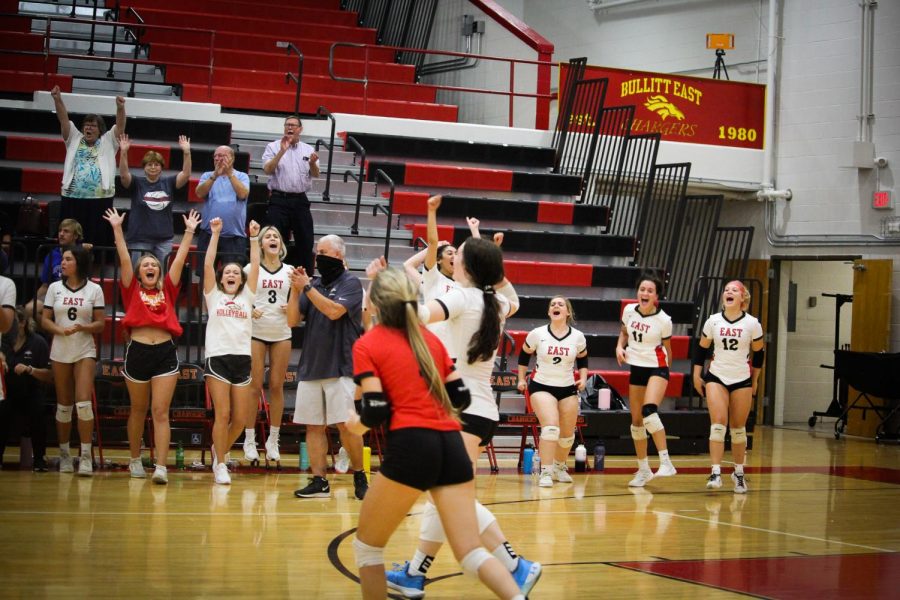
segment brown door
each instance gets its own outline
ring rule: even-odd
[[[889,352],[890,337],[891,295],[893,261],[889,259],[860,259],[854,261],[854,275],[851,334],[851,350],[863,352]],[[852,410],[848,416],[847,434],[874,438],[879,419],[870,411]],[[848,396],[851,403],[857,396],[858,392],[851,388]],[[876,403],[881,403],[881,399],[872,399]]]

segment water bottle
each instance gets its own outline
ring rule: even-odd
[[[541,471],[541,463],[540,456],[538,452],[534,452],[532,459],[532,464],[531,471],[533,479],[538,479]]]
[[[531,474],[533,467],[533,463],[535,452],[534,448],[529,444],[524,450],[523,456],[522,467],[523,474]]]
[[[366,475],[367,480],[371,480],[371,447],[367,446],[363,446],[363,469]]]
[[[604,470],[605,452],[605,446],[601,439],[594,448],[594,471],[600,471]]]
[[[586,472],[586,449],[583,444],[579,444],[575,450],[575,472],[582,473]]]
[[[176,449],[175,454],[175,463],[176,469],[185,469],[184,456],[184,450],[182,442],[179,442]]]
[[[603,410],[609,410],[611,406],[611,390],[608,388],[601,388],[598,393],[598,409]]]
[[[309,467],[309,459],[307,449],[307,444],[305,441],[300,443],[299,465],[300,471],[306,471]]]

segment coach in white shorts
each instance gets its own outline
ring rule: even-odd
[[[287,317],[289,326],[294,327],[305,320],[304,342],[298,368],[298,385],[293,422],[306,425],[306,439],[313,478],[306,487],[296,491],[295,496],[303,498],[321,498],[330,496],[330,487],[325,475],[328,446],[326,426],[337,425],[343,446],[348,450],[354,475],[355,494],[360,500],[365,494],[368,482],[362,469],[362,438],[347,431],[344,426],[349,411],[354,410],[354,395],[352,347],[362,332],[362,313],[363,291],[359,278],[348,271],[344,263],[345,242],[335,234],[319,239],[315,261],[319,277],[311,278],[301,266],[291,273],[291,297],[300,300],[288,302]]]

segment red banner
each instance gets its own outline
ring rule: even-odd
[[[762,149],[764,136],[765,85],[592,66],[586,66],[584,79],[608,78],[609,82],[605,102],[606,107],[635,105],[635,114],[631,129],[632,134],[660,133],[663,140],[721,146]],[[560,65],[560,106],[565,106],[565,92],[569,66],[565,63]],[[591,115],[572,115],[572,121],[588,123],[591,119]]]

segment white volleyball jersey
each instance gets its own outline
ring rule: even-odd
[[[622,317],[622,324],[625,328],[628,335],[628,342],[625,350],[627,363],[632,366],[656,368],[669,366],[666,350],[662,343],[672,337],[672,322],[670,317],[663,311],[659,309],[647,316],[643,315],[637,310],[639,304],[635,303],[626,305]]]
[[[432,269],[424,269],[420,284],[420,289],[424,303],[440,298],[452,289],[460,287],[458,283],[454,280],[441,273],[436,264]],[[447,331],[448,326],[446,321],[428,324],[427,328],[441,340],[445,347],[449,349],[448,342],[449,335]]]
[[[703,337],[712,340],[713,358],[710,364],[709,371],[727,385],[743,381],[751,377],[751,369],[749,360],[752,342],[762,339],[764,334],[760,323],[754,316],[744,313],[735,321],[729,321],[725,316],[723,311],[710,316],[705,323],[702,330]]]
[[[496,355],[496,348],[490,359],[469,364],[467,360],[469,344],[473,335],[479,328],[484,307],[483,292],[472,287],[458,287],[451,290],[437,300],[445,307],[449,316],[447,320],[447,339],[443,341],[460,374],[464,379],[471,392],[472,400],[471,405],[463,412],[499,421],[499,411],[490,383]],[[510,310],[509,300],[497,293],[501,320],[505,320]]]
[[[217,287],[205,294],[206,304],[208,311],[208,319],[206,333],[206,345],[205,354],[207,358],[226,355],[236,355],[251,356],[252,309],[255,296],[245,284],[240,293],[234,296],[224,293]]]
[[[567,333],[558,339],[550,329],[549,324],[532,330],[526,337],[525,344],[535,350],[536,367],[533,379],[538,383],[556,387],[566,387],[574,384],[574,378],[575,360],[578,355],[586,350],[586,340],[584,334],[576,329],[569,327]]]
[[[282,263],[281,267],[275,271],[269,271],[262,263],[259,268],[254,307],[263,313],[259,318],[253,319],[252,326],[253,338],[269,342],[274,342],[291,339],[291,331],[287,324],[286,307],[288,301],[290,289],[290,273],[294,270],[292,266]],[[247,265],[244,270],[248,275],[251,267]]]
[[[87,279],[79,289],[70,289],[63,279],[50,284],[43,307],[52,309],[55,323],[64,329],[79,324],[86,326],[92,324],[94,310],[105,308],[104,295],[101,286]],[[74,363],[82,359],[96,357],[96,348],[93,334],[85,332],[78,332],[68,336],[54,335],[51,347],[50,359],[62,363]]]

